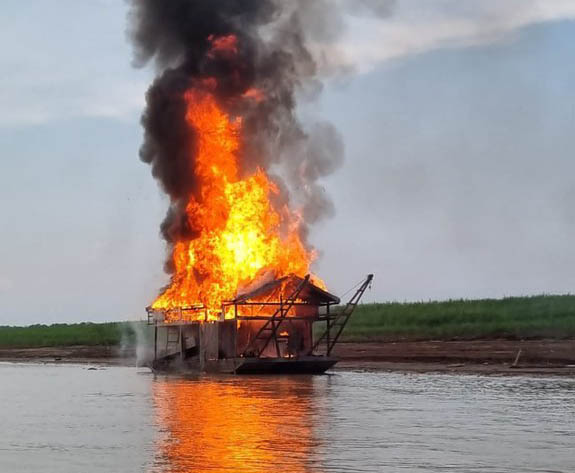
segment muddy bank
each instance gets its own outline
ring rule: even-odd
[[[545,374],[575,376],[575,339],[567,340],[502,340],[445,341],[409,341],[341,343],[335,348],[335,355],[342,358],[336,369],[358,369],[392,371],[475,373],[494,374]],[[86,363],[129,366],[136,366],[136,355],[133,349],[120,350],[116,347],[94,346],[71,346],[67,347],[24,348],[0,348],[0,361],[75,363]]]
[[[0,348],[0,361],[9,362],[33,362],[56,363],[87,363],[126,366],[136,366],[136,354],[134,349],[128,349],[122,350],[117,347],[103,346],[81,346],[51,347],[29,348]]]
[[[383,342],[340,343],[333,352],[342,359],[337,369],[361,369],[427,372],[431,371],[452,372],[466,372],[492,374],[557,374],[575,376],[575,340],[557,340],[553,339],[531,340],[514,340],[496,339],[492,340],[449,341],[407,341]]]

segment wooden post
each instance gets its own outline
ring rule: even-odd
[[[234,341],[233,346],[234,344],[234,355],[233,360],[234,370],[234,374],[236,373],[237,365],[237,359],[238,355],[237,346],[237,331],[238,321],[235,317],[234,322],[234,330],[233,335]],[[237,310],[236,312],[236,316],[237,316]]]
[[[522,353],[522,349],[520,348],[518,351],[514,361],[512,365],[511,366],[512,368],[516,368],[518,364],[520,357]]]
[[[179,329],[179,335],[180,355],[180,360],[183,361],[184,359],[184,341],[183,336],[182,325],[180,322]]]
[[[272,335],[273,335],[276,346],[276,354],[278,358],[281,358],[281,355],[280,348],[276,333],[279,327],[280,321],[276,327],[275,322],[272,321]],[[280,319],[283,318],[283,299],[280,293]]]
[[[330,306],[328,303],[327,310],[327,345],[326,354],[329,355],[329,349],[331,342],[331,317],[329,308]]]
[[[154,329],[154,363],[157,359],[157,348],[158,332],[158,328],[157,323],[155,320]]]

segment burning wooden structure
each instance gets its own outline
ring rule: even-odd
[[[170,201],[160,231],[167,244],[166,270],[170,280],[148,307],[149,323],[154,326],[154,369],[194,369],[238,372],[274,371],[322,372],[336,361],[330,354],[365,286],[354,302],[340,307],[338,298],[327,292],[319,276],[309,275],[318,252],[307,241],[309,226],[321,216],[329,201],[319,185],[319,180],[336,167],[343,154],[337,132],[324,121],[306,129],[299,120],[296,105],[299,92],[316,83],[319,69],[307,48],[298,15],[303,13],[290,2],[134,1],[132,14],[138,61],[156,61],[158,74],[146,95],[146,109],[141,119],[145,130],[140,156],[150,169]],[[274,278],[250,290],[240,290],[243,285],[261,280],[267,273]],[[325,325],[324,331],[312,330],[315,323]]]
[[[159,371],[192,372],[197,371],[245,374],[250,373],[323,373],[338,361],[331,353],[358,302],[373,278],[370,274],[360,285],[346,305],[340,306],[340,299],[312,283],[309,275],[302,279],[293,274],[269,282],[240,294],[233,300],[222,303],[220,311],[215,318],[204,306],[182,307],[166,310],[148,308],[148,323],[154,326],[154,355],[152,370]],[[316,323],[322,325],[320,332],[313,329]]]

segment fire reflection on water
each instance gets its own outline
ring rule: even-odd
[[[313,433],[322,417],[322,394],[326,381],[316,377],[276,377],[272,378],[242,377],[200,377],[192,380],[182,379],[159,378],[154,381],[153,395],[156,411],[156,421],[162,434],[157,446],[154,471],[165,473],[204,472],[245,472],[256,473],[280,470],[284,473],[320,472],[317,455],[320,446]]]

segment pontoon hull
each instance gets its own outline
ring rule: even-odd
[[[181,360],[177,359],[167,359],[157,360],[151,367],[155,373],[177,373],[181,374],[202,372],[211,373],[252,374],[323,374],[337,363],[337,358],[322,356],[308,356],[296,359],[284,358],[240,358],[206,361],[201,367],[198,359]]]

